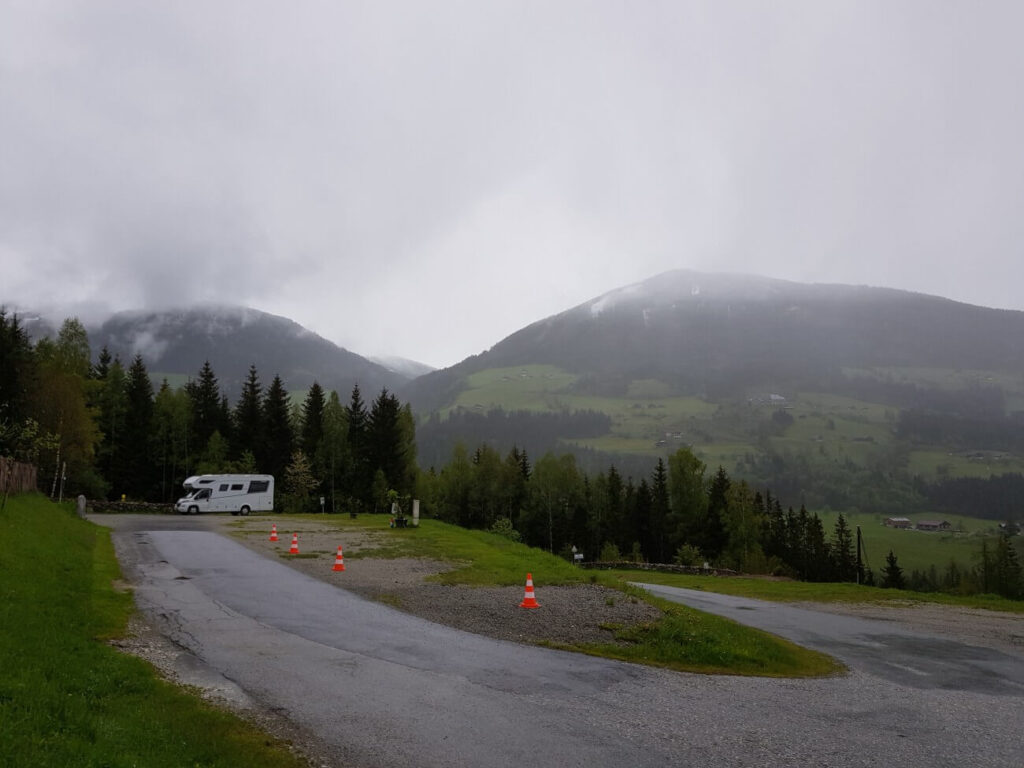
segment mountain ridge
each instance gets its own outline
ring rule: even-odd
[[[443,406],[460,378],[479,370],[531,364],[555,364],[570,371],[607,377],[664,378],[688,393],[703,394],[753,387],[806,385],[832,379],[845,369],[902,366],[995,369],[1012,371],[1024,369],[1024,312],[980,307],[940,297],[896,289],[828,283],[806,284],[755,276],[675,270],[606,293],[524,327],[487,350],[446,369],[422,376],[409,385],[410,398],[428,411]]]

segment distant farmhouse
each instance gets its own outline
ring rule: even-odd
[[[749,404],[763,406],[790,407],[787,398],[778,394],[760,394],[748,399]]]
[[[905,517],[891,517],[884,520],[884,525],[888,527],[903,529],[909,529],[912,527],[912,523],[910,519]]]
[[[948,531],[952,530],[952,525],[947,521],[919,521],[916,525],[916,530],[923,531]]]

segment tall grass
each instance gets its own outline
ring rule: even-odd
[[[0,530],[6,532],[0,547],[0,765],[10,768],[50,766],[136,766],[177,768],[181,766],[299,766],[296,758],[245,723],[158,679],[149,664],[115,650],[103,641],[122,634],[133,608],[130,594],[113,590],[111,582],[120,575],[108,531],[81,520],[36,494],[10,498],[0,518]]]

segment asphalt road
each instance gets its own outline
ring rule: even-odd
[[[890,623],[837,615],[753,599],[651,584],[637,584],[655,595],[758,628],[836,657],[852,668],[901,686],[975,692],[1022,697],[1024,693],[1024,659],[987,648],[975,646],[901,629]]]
[[[262,556],[211,530],[204,519],[96,516],[92,519],[116,528],[115,544],[127,577],[135,584],[137,602],[198,664],[225,677],[227,684],[317,735],[344,766],[680,766],[1021,766],[1024,760],[1020,734],[1024,691],[911,686],[857,667],[846,677],[816,680],[780,680],[680,674],[480,637],[437,625],[363,599]]]

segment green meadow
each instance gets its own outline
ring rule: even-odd
[[[883,524],[885,516],[866,513],[844,513],[850,528],[860,527],[868,564],[877,575],[885,565],[885,558],[890,549],[896,554],[899,564],[907,575],[914,569],[924,571],[934,564],[939,573],[954,559],[960,566],[973,567],[983,540],[993,542],[997,534],[998,521],[987,520],[958,516],[913,515],[908,517],[915,523],[921,520],[947,520],[953,527],[953,532],[931,532],[891,528]],[[831,535],[839,513],[830,511],[818,512],[827,534]]]

